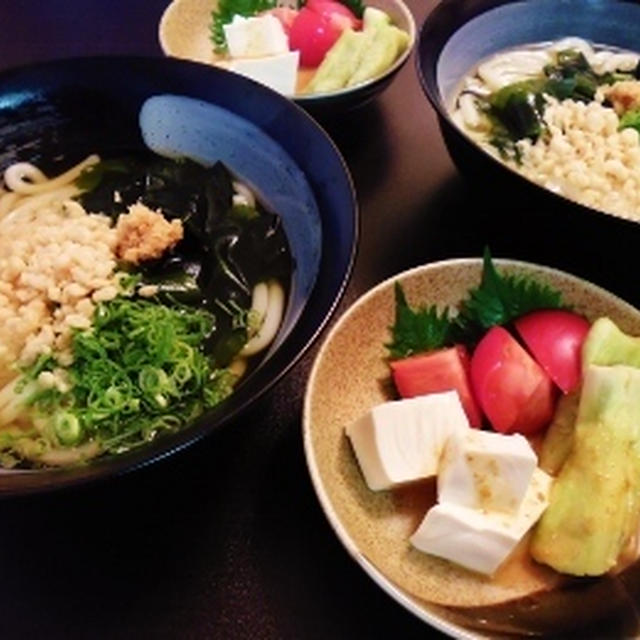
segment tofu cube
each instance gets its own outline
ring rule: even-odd
[[[280,21],[273,15],[267,14],[262,16],[246,17],[236,15],[231,23],[223,26],[229,53],[232,58],[261,58],[267,56],[272,56],[288,52],[288,38]]]
[[[444,452],[441,468],[438,477],[438,498],[439,502],[483,510],[494,510],[509,513],[517,512],[525,496],[537,463],[537,457],[527,439],[519,434],[507,435],[493,432],[471,429],[457,435],[449,440]]]
[[[453,390],[407,399],[387,402],[376,406],[348,427],[346,431],[367,484],[371,490],[384,490],[410,482],[428,478],[437,475],[444,446],[451,435],[470,429],[457,393]]]
[[[440,503],[431,508],[418,528],[410,539],[411,544],[419,550],[446,559],[468,569],[491,576],[508,557],[519,542],[540,517],[548,505],[552,478],[542,470],[535,469],[528,487],[525,497],[517,513],[509,514],[498,512],[489,512],[449,503]]]
[[[295,93],[298,67],[299,63],[299,51],[293,51],[278,55],[255,59],[251,58],[230,60],[229,69],[263,84],[286,96],[291,96]]]

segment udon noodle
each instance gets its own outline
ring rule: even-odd
[[[215,301],[203,293],[197,304],[176,299],[186,290],[189,295],[205,285],[184,268],[180,287],[163,294],[165,265],[173,268],[183,243],[194,245],[193,218],[168,217],[138,200],[124,208],[124,213],[90,212],[82,202],[88,171],[108,171],[98,155],[92,155],[52,179],[31,163],[20,162],[5,168],[0,194],[0,465],[9,466],[34,464],[40,466],[74,464],[105,452],[116,453],[146,442],[162,430],[174,431],[226,396],[249,366],[249,361],[268,348],[277,333],[284,313],[286,292],[278,273],[252,282],[232,258],[219,256],[221,274],[231,282],[227,300],[216,290]],[[150,334],[149,344],[165,354],[164,364],[130,363],[104,363],[114,368],[114,381],[95,382],[85,396],[77,389],[86,382],[80,371],[89,371],[86,349],[110,350],[96,341],[110,312],[115,320],[109,331],[124,317],[132,328],[133,317],[155,318],[151,322],[139,324],[129,335],[109,336],[109,340],[119,340],[121,350],[135,343],[134,332]],[[227,230],[248,228],[263,214],[252,190],[241,181],[228,179],[226,169],[215,167],[211,175],[229,190]],[[134,424],[139,411],[148,424],[139,435],[132,427],[121,435],[118,420]],[[230,338],[211,339],[226,325]],[[207,246],[197,249],[203,261],[212,253]],[[193,271],[193,257],[179,258]],[[111,196],[116,203],[123,198],[117,188]],[[237,282],[242,292],[232,291]]]

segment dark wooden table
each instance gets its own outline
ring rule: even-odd
[[[234,424],[184,452],[114,481],[39,497],[0,502],[0,637],[6,638],[211,638],[268,639],[417,638],[439,636],[381,591],[354,563],[336,539],[318,504],[305,467],[301,434],[302,396],[317,344],[272,393]],[[413,57],[382,97],[358,111],[326,125],[352,171],[361,207],[361,242],[353,276],[338,314],[373,284],[403,269],[447,257],[478,255],[488,243],[496,256],[515,257],[557,266],[592,279],[631,298],[635,287],[618,276],[619,255],[603,263],[601,241],[577,234],[563,224],[539,222],[523,202],[501,202],[499,189],[471,187],[456,171],[447,154],[432,110],[420,90]],[[3,0],[0,4],[0,69],[51,58],[101,53],[162,55],[156,37],[158,20],[168,0]],[[435,5],[434,0],[408,0],[418,24]]]

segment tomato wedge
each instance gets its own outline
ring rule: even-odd
[[[417,355],[394,361],[390,364],[395,385],[401,397],[411,397],[450,390],[456,390],[471,426],[478,428],[482,423],[482,416],[472,392],[469,379],[469,355],[464,345],[458,345],[453,347]]]
[[[495,430],[504,433],[518,432],[527,435],[535,433],[548,425],[552,417],[555,404],[555,390],[552,380],[542,368],[512,336],[507,330],[499,326],[491,328],[479,342],[471,358],[470,373],[472,388],[482,410]]]
[[[516,329],[532,355],[565,394],[577,388],[581,379],[581,353],[582,345],[590,328],[590,323],[582,316],[566,310],[542,310],[529,313],[514,322]]]
[[[334,23],[334,25],[341,29],[350,28],[354,30],[359,30],[362,26],[362,21],[357,18],[349,8],[340,2],[333,0],[308,0],[305,7],[327,18]]]
[[[344,30],[350,28],[356,30],[361,28],[362,23],[351,11],[348,7],[334,0],[308,0],[307,4],[298,12],[290,25],[289,32],[289,45],[291,50],[300,50],[300,66],[313,68],[319,66],[326,54],[336,41]]]
[[[300,50],[300,64],[304,67],[317,67],[321,63],[329,49],[334,45],[341,33],[341,29],[324,16],[304,7],[299,11],[290,28],[289,35],[289,42],[290,50]]]

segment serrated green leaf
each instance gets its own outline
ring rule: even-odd
[[[533,310],[544,309],[566,308],[562,301],[561,293],[549,286],[527,276],[507,275],[500,275],[495,268],[488,247],[484,251],[482,280],[480,286],[469,291],[468,296],[460,306],[460,312],[456,320],[461,334],[467,334],[469,341],[494,325],[504,325]]]
[[[440,313],[435,305],[413,309],[408,305],[404,292],[400,283],[396,282],[394,287],[396,307],[395,314],[395,324],[390,328],[392,335],[392,341],[385,345],[389,350],[391,358],[400,358],[409,356],[413,354],[440,348],[448,344],[452,325],[447,308]]]
[[[363,17],[364,11],[365,6],[362,0],[338,0],[343,4],[352,11],[355,16],[360,19]]]
[[[392,340],[385,345],[389,350],[391,359],[404,357],[449,346],[459,343],[471,346],[492,326],[508,324],[526,313],[539,309],[558,309],[567,308],[559,291],[528,276],[502,275],[495,268],[488,248],[484,250],[481,284],[469,291],[466,298],[460,303],[458,315],[454,315],[450,308],[439,311],[436,305],[413,308],[409,306],[400,283],[395,282],[395,323],[390,328]]]

